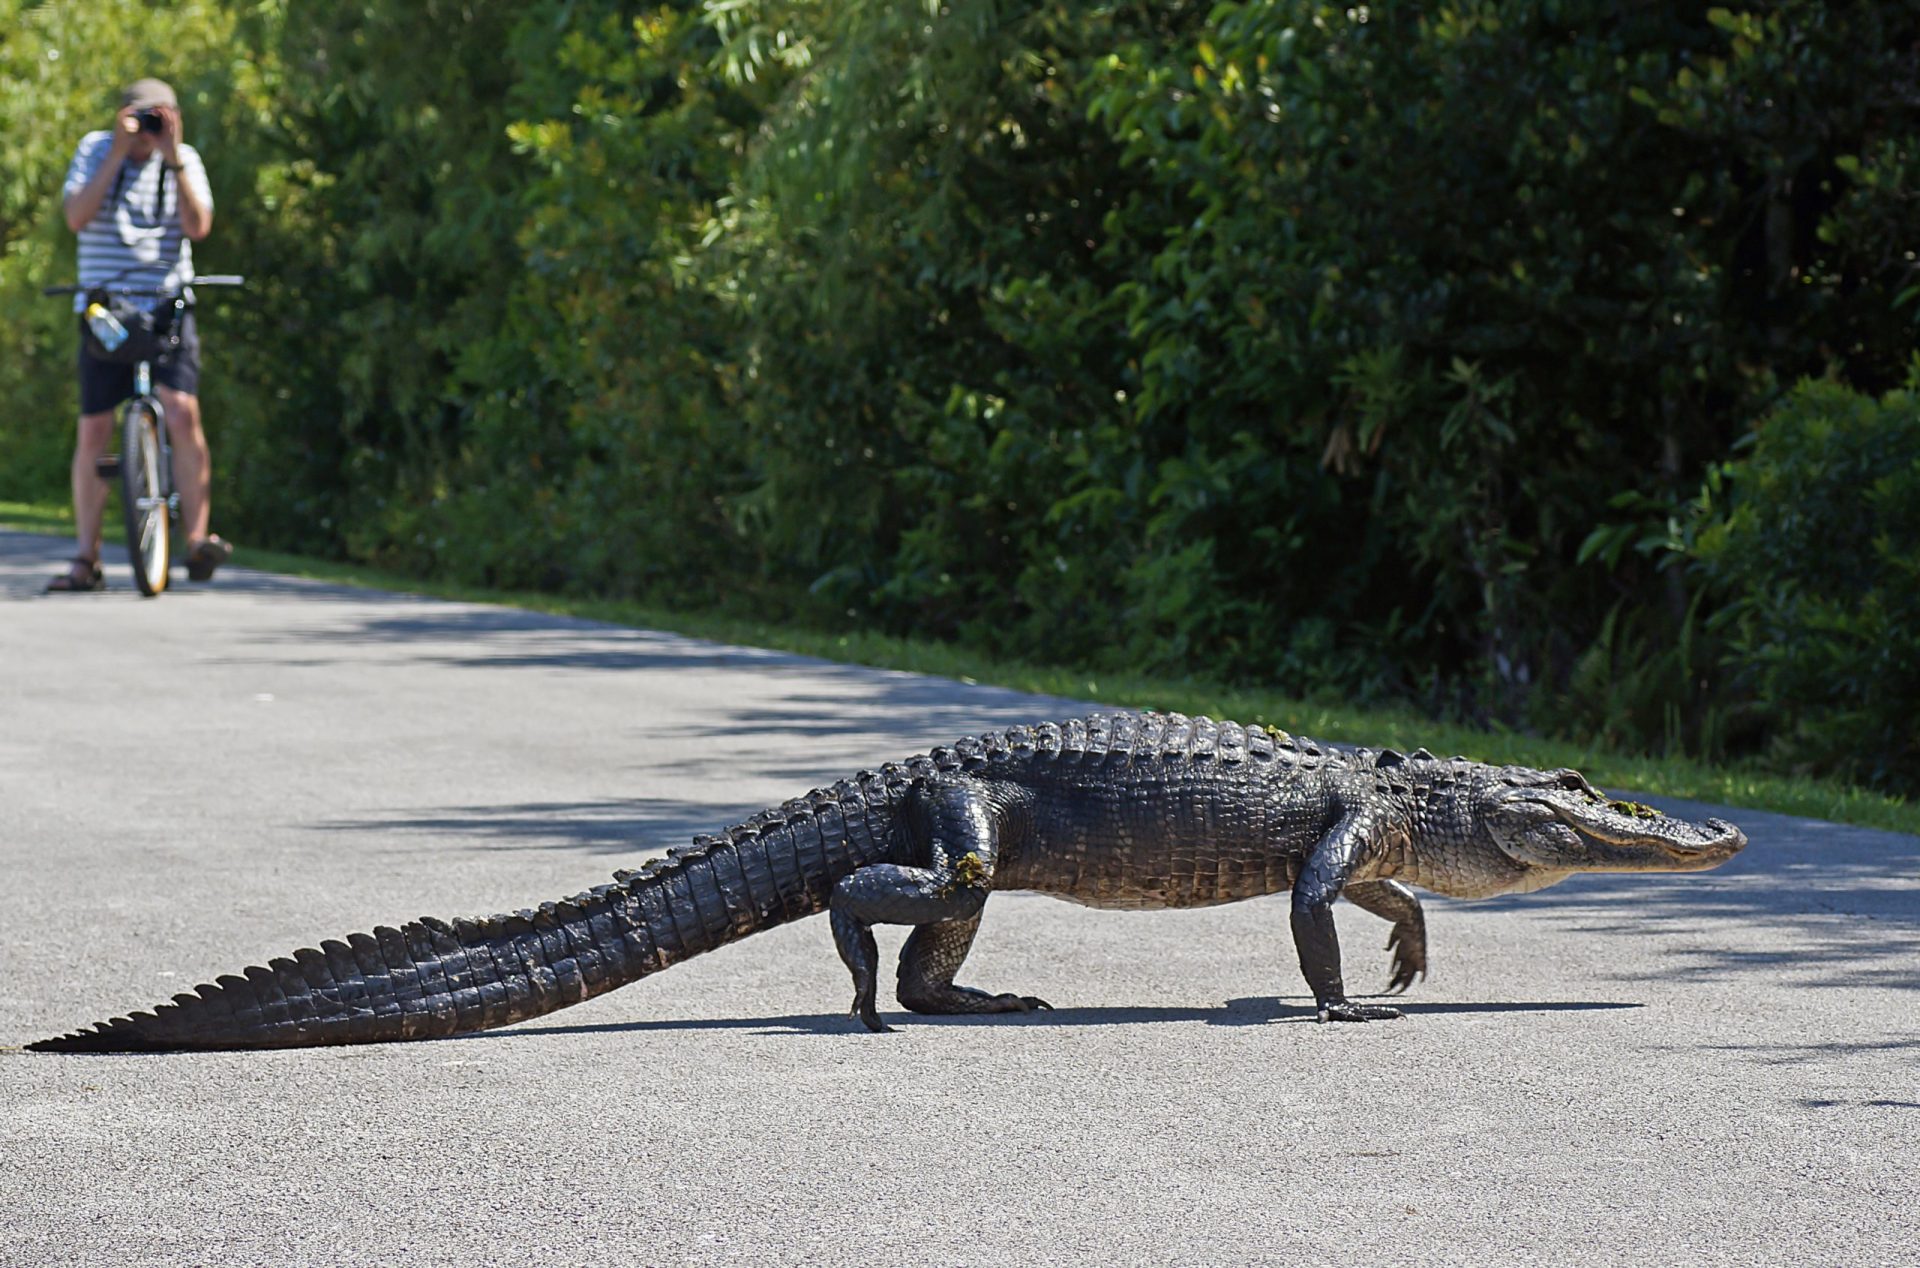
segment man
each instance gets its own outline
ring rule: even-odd
[[[111,130],[89,133],[78,146],[64,185],[65,220],[78,237],[78,280],[81,285],[177,290],[194,277],[191,243],[205,239],[212,225],[213,201],[199,154],[182,140],[182,122],[174,90],[158,79],[141,79],[127,89]],[[184,314],[178,347],[151,364],[153,389],[163,406],[188,544],[188,576],[203,581],[231,557],[231,546],[209,531],[210,456],[202,427],[198,395],[199,343],[191,309]],[[133,367],[95,359],[82,339],[79,355],[80,416],[71,476],[78,552],[68,573],[51,581],[49,591],[87,591],[105,588],[100,564],[101,524],[107,493],[95,462],[109,451],[117,406],[133,394]],[[142,307],[153,308],[157,297],[132,297]],[[86,307],[84,294],[75,298],[76,313]]]

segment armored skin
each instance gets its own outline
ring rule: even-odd
[[[1027,889],[1095,907],[1143,910],[1214,905],[1290,890],[1292,938],[1322,1022],[1397,1018],[1397,1009],[1347,999],[1331,908],[1340,896],[1391,922],[1392,991],[1403,990],[1427,970],[1425,918],[1411,885],[1463,899],[1539,889],[1580,871],[1696,871],[1720,865],[1747,843],[1740,829],[1714,818],[1698,825],[1608,797],[1571,770],[1541,771],[1381,749],[1338,750],[1270,730],[1172,714],[1116,713],[987,733],[817,790],[569,899],[487,919],[420,920],[299,950],[141,1012],[28,1046],[36,1051],[89,1052],[290,1047],[427,1039],[508,1025],[575,1004],[742,937],[825,910],[854,986],[853,1012],[872,1031],[888,1030],[875,1008],[879,969],[873,924],[914,925],[898,967],[898,1002],[921,1014],[1023,1012],[1047,1006],[1029,995],[994,994],[955,984],[990,892]]]

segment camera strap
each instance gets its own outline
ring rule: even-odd
[[[123,160],[117,173],[107,206],[116,208],[122,205],[123,192],[131,194],[128,185],[128,173],[132,165],[131,160]],[[165,211],[166,185],[169,171],[163,160],[161,167],[153,210],[150,218],[153,225],[161,225]]]

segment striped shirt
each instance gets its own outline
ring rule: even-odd
[[[164,162],[157,149],[144,164],[127,158],[93,219],[78,234],[78,283],[84,287],[112,285],[132,288],[176,290],[194,278],[191,245],[179,222],[178,183],[190,181],[205,209],[212,211],[211,192],[199,154],[188,144],[177,146],[181,170],[163,174]],[[82,190],[109,155],[113,135],[105,130],[88,133],[79,144],[66,177],[63,198],[70,198]],[[142,308],[153,308],[158,297],[131,297]],[[81,312],[86,302],[84,294],[74,296],[74,311]]]

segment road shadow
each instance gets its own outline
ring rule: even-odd
[[[1701,1045],[1688,1047],[1686,1051],[1712,1051],[1737,1055],[1755,1063],[1773,1066],[1786,1066],[1828,1063],[1835,1059],[1875,1053],[1900,1053],[1915,1063],[1920,1063],[1920,1035],[1888,1035],[1877,1039],[1825,1041],[1787,1044],[1775,1043]]]
[[[1847,1108],[1887,1108],[1920,1110],[1920,1102],[1880,1099],[1836,1100],[1832,1099],[1800,1098],[1793,1102],[1803,1108],[1814,1109]]]
[[[781,735],[874,734],[866,719],[846,719],[844,684],[856,687],[850,699],[865,702],[875,679],[889,679],[884,703],[893,709],[926,713],[911,732],[951,737],[977,730],[981,713],[1006,712],[1003,724],[1081,713],[1093,706],[903,671],[878,670],[792,653],[580,618],[251,573],[237,573],[228,589],[264,594],[291,593],[304,599],[344,601],[358,608],[330,625],[264,635],[261,646],[296,648],[300,665],[325,665],[324,647],[380,647],[411,663],[463,668],[563,670],[614,674],[695,669],[800,670],[829,681],[813,695],[789,698],[786,707],[755,712],[753,723]],[[228,658],[218,663],[283,664],[285,659],[270,651],[257,656]]]
[[[314,830],[388,835],[413,833],[467,838],[471,850],[567,849],[592,854],[645,854],[688,843],[695,834],[716,832],[763,807],[749,806],[717,810],[701,803],[636,798],[573,802],[516,803],[497,806],[398,811],[387,817],[321,821]]]
[[[717,701],[699,724],[648,725],[639,752],[656,771],[697,770],[709,774],[731,754],[752,763],[755,776],[815,781],[853,773],[854,768],[823,773],[818,762],[762,756],[770,751],[792,752],[794,740],[815,742],[831,755],[854,752],[865,766],[905,758],[960,737],[1020,723],[1085,715],[1099,706],[905,671],[883,670],[662,632],[506,609],[464,606],[356,590],[379,607],[334,624],[266,638],[270,650],[257,656],[227,658],[221,662],[326,667],[329,643],[380,647],[390,661],[478,670],[591,673],[624,678],[622,685],[642,694],[649,675],[723,671],[752,674],[769,688],[752,703],[730,706]],[[339,663],[364,663],[358,651]]]

